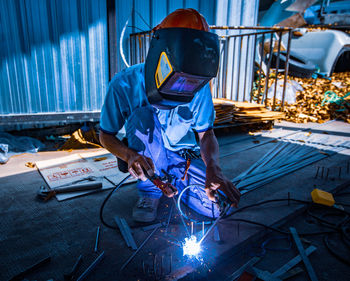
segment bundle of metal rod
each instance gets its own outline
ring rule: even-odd
[[[344,149],[348,148],[349,144],[345,141],[338,141],[334,143],[328,143],[326,139],[317,138],[313,137],[308,139],[302,135],[298,135],[278,143],[251,167],[237,177],[233,179],[233,183],[244,193],[270,182],[277,178],[297,170],[336,153]]]

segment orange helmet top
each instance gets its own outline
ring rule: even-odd
[[[155,27],[153,29],[154,31],[159,29],[168,28],[187,28],[200,30],[205,31],[209,31],[209,26],[207,22],[203,16],[197,11],[196,10],[191,8],[186,8],[188,9],[178,9],[171,13],[163,19],[163,21]]]

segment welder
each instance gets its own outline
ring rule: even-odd
[[[103,146],[116,156],[126,162],[131,175],[139,179],[137,184],[139,199],[133,210],[133,220],[141,222],[152,222],[156,217],[159,200],[163,192],[149,179],[154,175],[162,177],[166,174],[173,176],[173,184],[179,192],[189,185],[194,185],[182,197],[183,203],[198,213],[209,217],[218,216],[219,210],[213,202],[219,189],[235,207],[239,203],[240,194],[230,180],[225,177],[219,165],[219,154],[218,143],[213,131],[213,124],[215,115],[209,82],[217,73],[219,62],[219,41],[217,35],[209,31],[209,27],[204,17],[194,9],[178,9],[170,14],[152,30],[152,38],[145,63],[134,65],[116,74],[110,82],[101,112],[100,129],[100,140]],[[126,131],[127,145],[115,136],[124,125]],[[198,133],[199,147],[194,135]]]

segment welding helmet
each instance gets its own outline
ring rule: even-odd
[[[157,26],[152,30],[154,31],[145,63],[145,84],[147,96],[150,103],[156,107],[163,109],[170,109],[182,104],[191,102],[196,93],[217,74],[219,59],[219,43],[217,34],[209,32],[209,27],[203,16],[193,9],[179,9],[168,16]]]

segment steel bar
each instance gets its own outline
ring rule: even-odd
[[[248,67],[247,68],[248,63],[248,59],[249,55],[248,56],[250,45],[250,35],[248,35],[247,39],[246,48],[246,52],[245,57],[246,55],[245,66],[245,71],[244,80],[243,97],[243,101],[247,100],[245,99],[246,95],[246,91],[247,77],[248,77],[247,73]]]
[[[228,280],[235,280],[242,275],[246,268],[253,266],[255,264],[260,261],[260,259],[259,257],[255,257],[251,259],[242,266],[229,276]]]
[[[321,154],[317,156],[302,162],[303,163],[293,163],[293,165],[289,165],[288,167],[284,167],[283,169],[273,171],[269,174],[266,174],[264,177],[256,178],[248,184],[247,182],[244,186],[241,183],[236,186],[240,189],[251,190],[255,188],[259,187],[274,180],[275,179],[308,165],[312,163],[320,160],[328,156],[324,155],[321,155]],[[246,188],[249,186],[249,189]]]
[[[137,249],[128,259],[122,266],[120,269],[121,272],[129,263],[137,254],[143,247],[152,236],[159,228],[155,228],[150,234],[141,244]]]
[[[78,269],[78,268],[82,261],[82,255],[80,255],[74,264],[71,270],[68,274],[64,274],[64,280],[73,280],[75,279],[75,275]]]
[[[292,28],[286,27],[280,27],[276,26],[270,27],[252,26],[222,26],[210,25],[210,29],[221,29],[225,30],[236,29],[241,29],[262,30],[272,30],[283,31],[287,31],[292,30]]]
[[[92,270],[94,270],[94,269],[100,262],[104,256],[104,250],[95,260],[80,276],[76,279],[76,281],[80,281],[85,279]]]
[[[267,107],[268,93],[269,83],[270,69],[272,57],[273,43],[273,33],[271,33],[270,38],[270,46],[268,62],[267,67],[267,72],[265,78],[265,86],[264,93],[262,98],[262,102],[265,102],[265,106]]]
[[[251,87],[251,91],[250,102],[254,101],[253,100],[253,96],[254,84],[254,77],[255,73],[254,66],[253,64],[252,71],[252,76]],[[254,41],[253,45],[254,47],[253,56],[252,58],[254,62],[255,60],[256,50],[257,34],[254,35]]]
[[[46,265],[46,264],[50,263],[51,259],[51,257],[46,257],[48,258],[43,259],[40,261],[31,266],[15,276],[10,279],[9,281],[16,281],[24,279],[25,275],[26,275],[36,270],[42,266]]]
[[[287,51],[285,65],[285,70],[284,81],[282,95],[281,108],[282,112],[284,108],[285,95],[287,80],[288,73],[289,69],[289,60],[291,45],[292,30],[289,30],[288,32],[288,36]]]
[[[223,63],[222,68],[222,85],[221,92],[222,92],[221,96],[224,96],[224,93],[226,93],[227,75],[227,63]],[[227,38],[226,38],[224,46],[224,51],[223,62],[227,62],[228,50],[229,41],[231,41]],[[225,96],[226,98],[226,95]]]
[[[168,233],[168,229],[170,222],[170,221],[172,217],[172,215],[174,206],[172,203],[168,218],[165,230],[166,235]]]
[[[277,277],[278,277],[286,273],[287,272],[300,262],[301,262],[302,259],[300,255],[298,255],[284,265],[274,272],[273,271],[272,276]],[[305,254],[308,256],[316,250],[317,248],[313,246],[309,246],[306,250],[305,248]]]
[[[232,43],[233,47],[232,55],[233,57],[232,68],[231,85],[231,89],[230,98],[233,99],[234,80],[235,74],[234,72],[235,68],[234,69],[235,63],[235,59],[234,55],[235,57],[236,47],[236,37],[234,37],[233,40],[233,45]],[[227,98],[227,95],[226,96]]]
[[[261,55],[259,67],[259,81],[258,94],[258,98],[257,102],[260,103],[260,96],[261,84],[261,80],[262,74],[261,76],[262,71],[261,73],[262,65],[264,60],[265,54],[264,56],[264,51],[263,47],[264,49],[265,34],[263,34],[262,39],[262,47],[261,47],[262,49],[260,55]]]
[[[276,101],[277,86],[278,80],[278,72],[279,68],[280,56],[281,46],[282,32],[279,32],[278,49],[276,61],[275,70],[275,85],[273,97],[273,101],[272,110],[274,110],[275,109]]]
[[[209,228],[205,234],[199,241],[198,243],[201,244],[208,235],[217,224],[218,222],[222,217],[222,215],[221,215],[217,217],[213,223]],[[230,207],[229,205],[227,206],[226,206],[222,214],[226,214]]]
[[[306,268],[311,281],[317,281],[318,279],[314,270],[306,254],[299,237],[295,228],[293,227],[291,227],[289,228],[295,243],[298,250],[301,258]]]
[[[237,37],[239,38],[238,43],[238,50],[239,50],[237,55],[238,71],[237,83],[236,100],[239,100],[240,82],[241,66],[241,60],[242,46],[243,38],[241,37]]]
[[[221,240],[219,230],[217,225],[214,229],[214,241],[216,242],[220,242]]]
[[[100,230],[100,226],[98,226],[96,236],[95,245],[94,252],[97,252],[98,250],[99,236]]]
[[[137,246],[134,239],[133,238],[130,228],[124,218],[120,218],[117,216],[115,216],[115,220],[117,225],[118,226],[123,237],[126,242],[127,246],[133,248],[131,249],[136,250],[137,248]]]
[[[277,277],[273,277],[271,273],[267,271],[262,270],[255,267],[252,267],[251,269],[256,275],[256,276],[259,280],[268,281],[281,281],[283,280]]]

